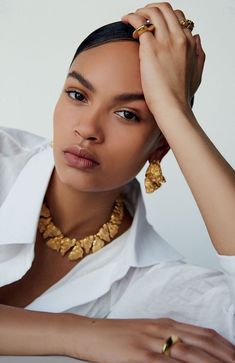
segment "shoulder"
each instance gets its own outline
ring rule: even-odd
[[[5,155],[6,156],[18,153],[36,148],[42,146],[50,141],[46,138],[24,130],[14,128],[0,127],[0,154],[1,156]]]

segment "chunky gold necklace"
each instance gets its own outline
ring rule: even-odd
[[[50,212],[49,208],[43,203],[40,215],[39,223],[38,228],[43,237],[46,241],[47,246],[58,252],[63,256],[70,250],[71,250],[68,255],[68,260],[75,260],[80,259],[91,253],[93,253],[99,250],[114,238],[117,234],[124,215],[124,206],[122,198],[118,198],[115,202],[113,210],[109,221],[102,226],[99,230],[97,234],[88,236],[84,238],[79,240],[75,238],[71,238],[64,236],[60,229],[54,225]]]

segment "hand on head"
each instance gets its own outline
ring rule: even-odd
[[[141,79],[146,101],[150,109],[156,112],[158,108],[164,107],[171,102],[178,104],[190,105],[191,99],[200,85],[205,58],[204,50],[202,49],[199,35],[192,35],[192,31],[193,25],[192,21],[186,19],[184,13],[180,10],[173,10],[172,6],[168,3],[154,3],[148,5],[122,17],[122,21],[129,23],[136,29],[140,28],[139,43],[140,41],[140,49]],[[155,30],[147,29],[149,24],[153,24]],[[148,21],[147,26],[143,31],[140,27]]]

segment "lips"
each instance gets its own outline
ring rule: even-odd
[[[95,156],[86,149],[84,148],[82,148],[77,145],[74,145],[69,147],[64,150],[64,153],[69,153],[75,155],[77,158],[82,159],[83,159],[84,163],[85,161],[90,162],[89,165],[98,165],[100,164]]]

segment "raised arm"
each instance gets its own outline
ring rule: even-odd
[[[138,27],[148,19],[155,25],[156,33],[146,32],[140,36],[140,53],[141,79],[146,101],[159,126],[174,154],[185,178],[191,190],[205,223],[212,242],[219,254],[228,255],[235,255],[235,173],[233,169],[219,152],[199,125],[190,107],[189,100],[196,90],[200,82],[205,56],[198,36],[192,36],[191,31],[180,26],[179,19],[184,19],[184,14],[179,11],[175,13],[169,4],[164,3],[160,4],[151,4],[124,17],[123,20],[131,23],[134,27]]]
[[[166,116],[158,117],[158,122],[176,158],[184,176],[191,190],[203,218],[212,242],[218,253],[222,255],[235,255],[235,173],[233,169],[222,156],[200,126],[191,110],[182,108],[172,107]]]

